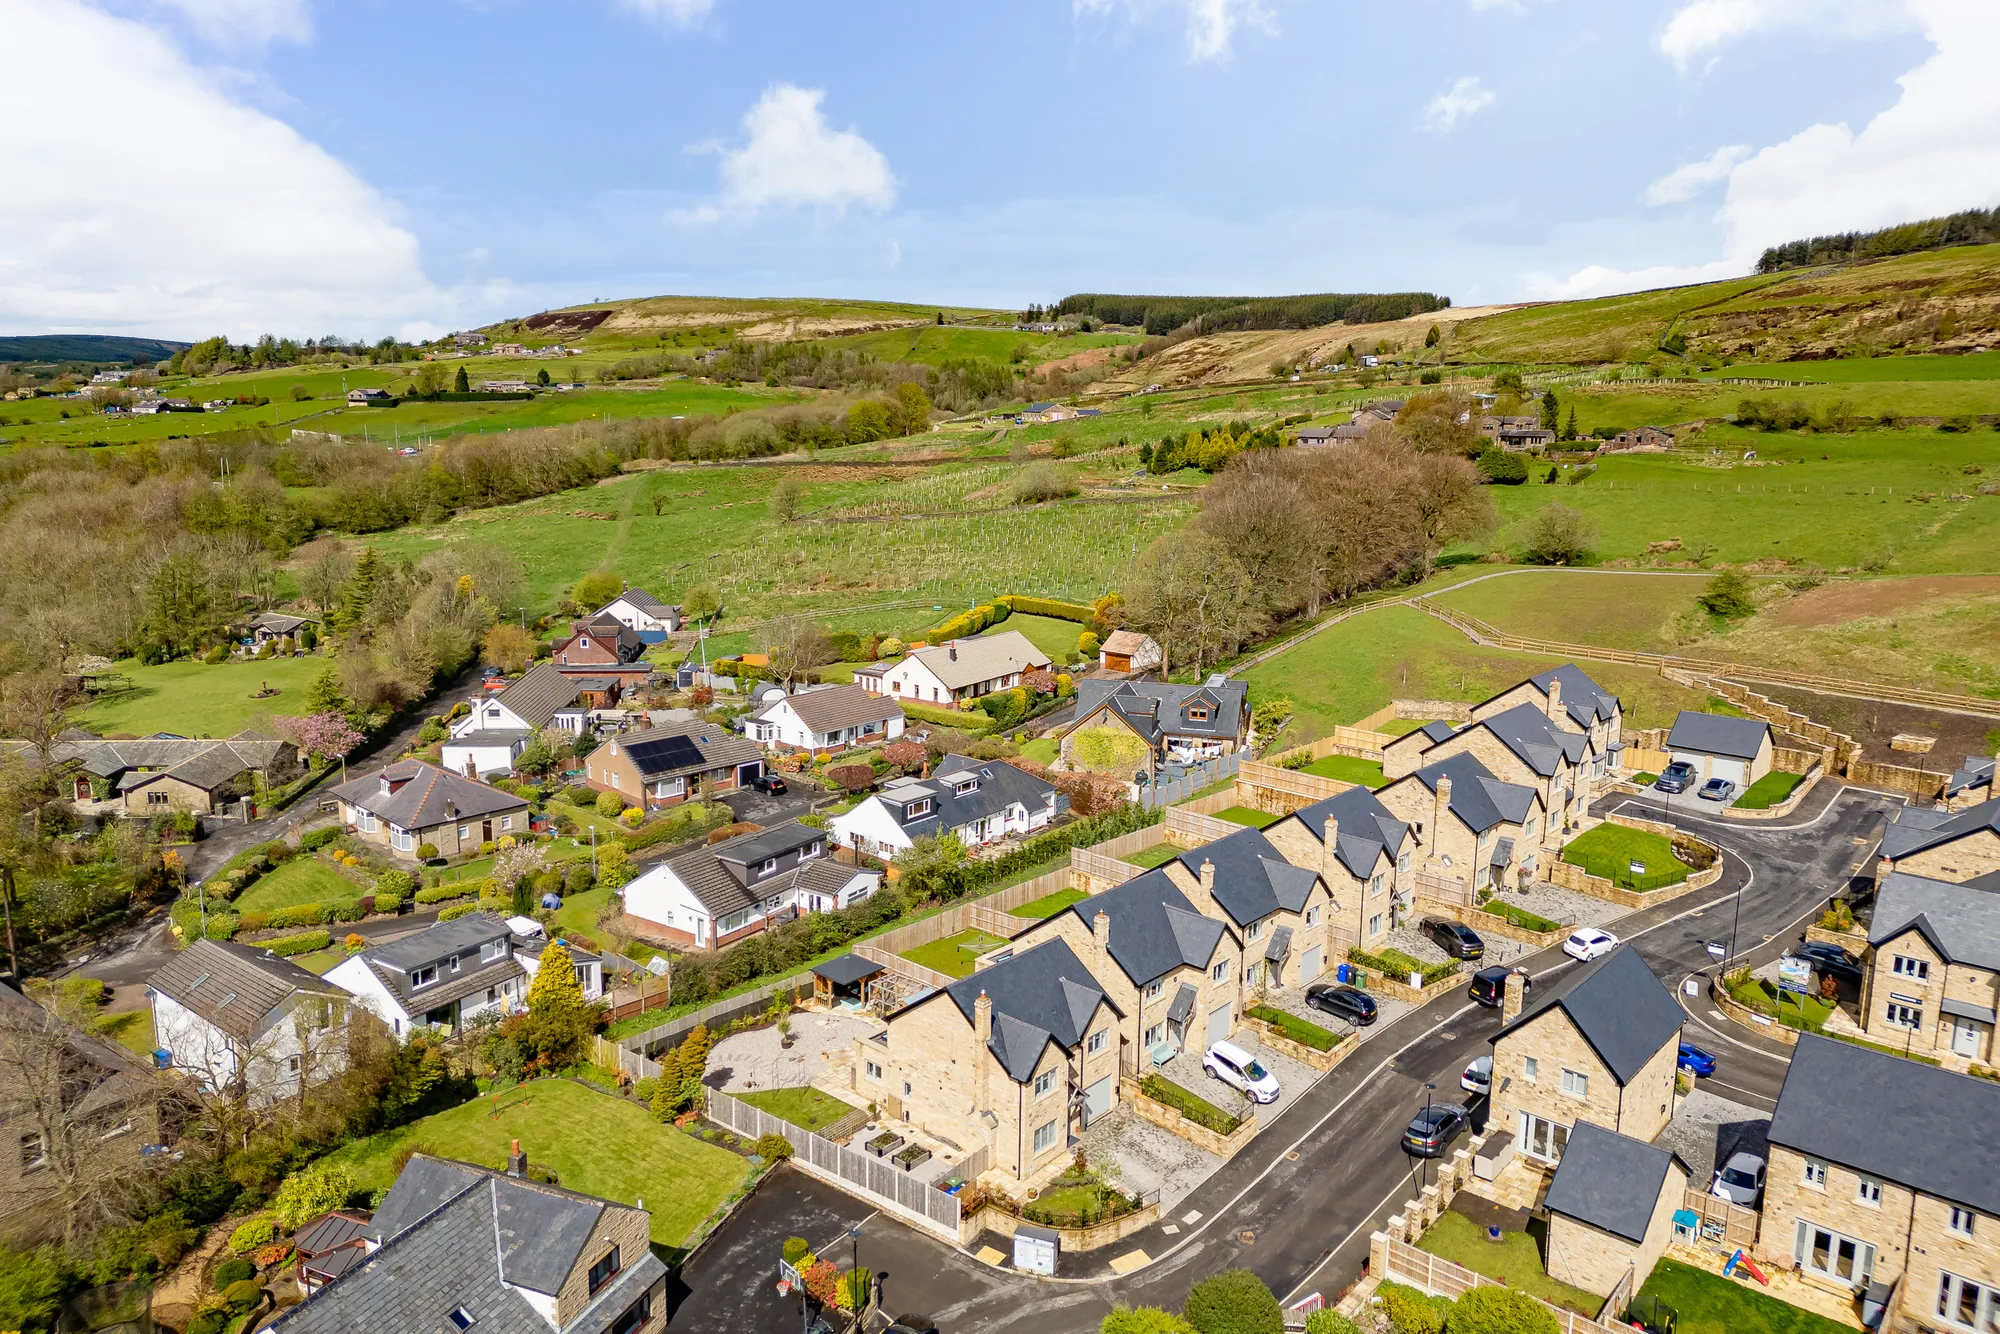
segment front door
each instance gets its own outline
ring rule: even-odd
[[[1958,1016],[1954,1021],[1954,1029],[1952,1049],[1955,1054],[1967,1057],[1976,1057],[1979,1053],[1980,1026],[1976,1021]]]
[[[1312,946],[1303,951],[1301,956],[1299,980],[1302,984],[1311,982],[1319,976],[1322,970],[1322,947]]]
[[[1207,1043],[1211,1046],[1228,1038],[1232,1028],[1231,1008],[1226,1004],[1213,1009],[1208,1017],[1207,1034]]]
[[[491,819],[482,821],[481,830],[481,838],[482,842],[493,842],[493,824]]]
[[[1082,1123],[1086,1128],[1110,1108],[1112,1091],[1115,1080],[1114,1076],[1108,1075],[1085,1089],[1085,1108]]]

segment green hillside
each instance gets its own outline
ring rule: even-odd
[[[162,361],[190,344],[156,339],[101,335],[60,334],[0,337],[0,362],[48,363],[53,362],[129,363],[137,359]]]

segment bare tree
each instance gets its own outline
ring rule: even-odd
[[[296,575],[301,592],[324,616],[330,610],[353,571],[353,558],[344,541],[328,538],[307,544],[296,553]]]
[[[765,639],[771,668],[777,679],[788,686],[809,675],[812,669],[832,661],[833,650],[831,642],[824,628],[808,618],[788,616],[778,619],[771,627]]]
[[[1125,589],[1130,622],[1162,643],[1162,675],[1170,671],[1174,657],[1192,657],[1197,674],[1210,661],[1230,651],[1262,629],[1266,621],[1248,572],[1221,541],[1199,528],[1162,535],[1140,555]]]
[[[1314,581],[1315,516],[1303,489],[1282,465],[1279,455],[1265,450],[1240,455],[1207,491],[1200,525],[1222,542],[1241,564],[1260,603],[1267,612],[1283,613],[1311,599]]]

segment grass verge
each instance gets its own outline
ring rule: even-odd
[[[1562,851],[1562,860],[1625,889],[1643,892],[1686,881],[1690,868],[1674,856],[1671,842],[1660,834],[1606,822],[1595,827],[1570,842]],[[1645,866],[1643,873],[1631,870],[1634,863]]]
[[[1773,770],[1760,778],[1741,794],[1734,804],[1738,809],[1761,810],[1780,804],[1790,796],[1804,780],[1803,775]]]
[[[1288,1012],[1273,1007],[1260,1005],[1247,1008],[1244,1012],[1251,1017],[1261,1020],[1276,1027],[1285,1037],[1319,1051],[1330,1051],[1340,1040],[1334,1033]]]

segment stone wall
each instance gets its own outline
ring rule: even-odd
[[[1140,1117],[1194,1144],[1205,1151],[1228,1159],[1238,1152],[1261,1130],[1262,1126],[1254,1110],[1246,1112],[1236,1130],[1225,1136],[1188,1120],[1176,1109],[1147,1097],[1140,1089],[1140,1079],[1126,1075],[1120,1082],[1120,1100],[1130,1104]]]

